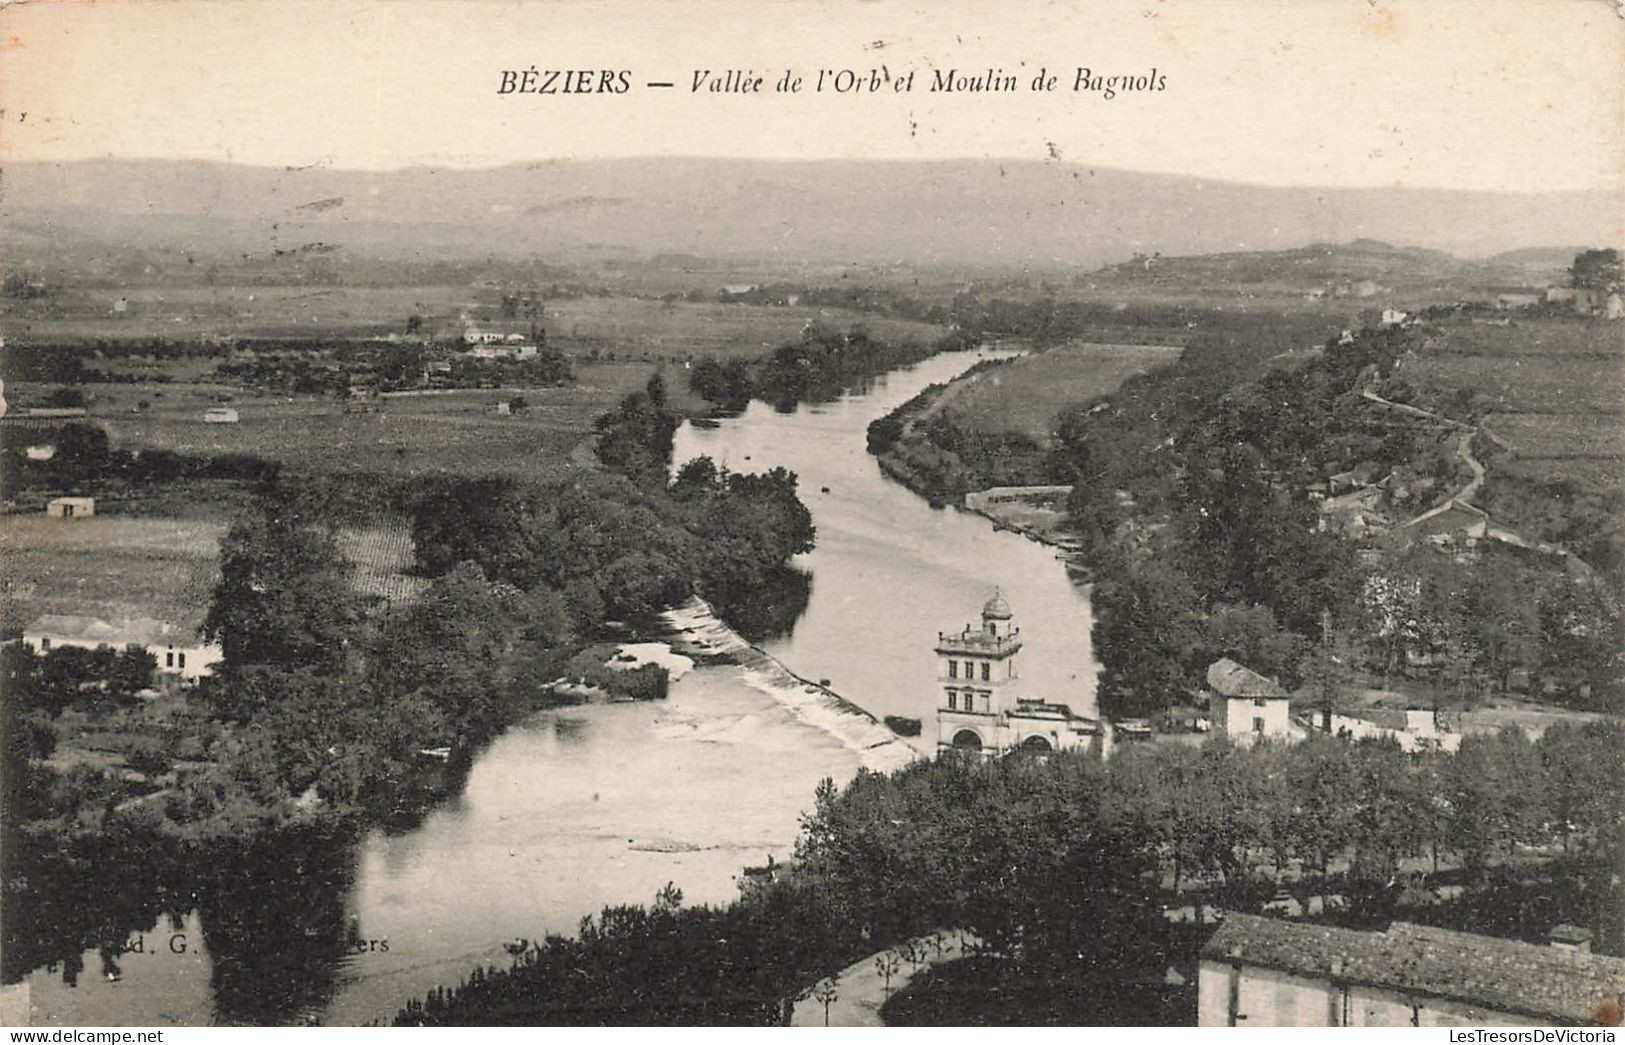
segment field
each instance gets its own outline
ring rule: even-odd
[[[105,516],[69,521],[14,515],[0,517],[0,627],[9,633],[44,613],[91,615],[112,621],[151,616],[189,628],[200,625],[219,577],[219,544],[226,528],[222,523],[192,519]],[[428,585],[425,580],[409,575],[414,560],[410,532],[404,519],[384,519],[372,527],[340,529],[336,534],[341,552],[353,563],[352,585],[360,593],[394,603],[412,600]]]
[[[409,602],[428,587],[428,580],[408,574],[415,562],[412,538],[407,521],[403,519],[387,519],[372,527],[340,530],[337,539],[341,552],[355,565],[351,583],[362,595],[381,598],[390,603]]]
[[[1018,432],[1046,445],[1052,437],[1057,416],[1063,408],[1112,391],[1127,378],[1151,368],[1175,362],[1181,349],[1164,346],[1118,345],[1071,343],[1019,359],[966,379],[942,406],[967,428],[988,433]]]
[[[1534,481],[1567,477],[1592,488],[1617,487],[1622,477],[1621,462],[1625,455],[1625,347],[1620,324],[1562,316],[1526,316],[1500,327],[1453,320],[1440,323],[1428,346],[1402,366],[1402,375],[1421,388],[1459,401],[1470,400],[1488,429],[1511,445],[1511,451],[1493,458],[1491,469]]]
[[[95,395],[89,419],[107,430],[115,447],[156,448],[195,454],[251,454],[282,462],[292,470],[308,473],[367,471],[403,475],[474,470],[552,478],[570,471],[570,454],[590,431],[593,419],[613,405],[624,392],[620,384],[599,384],[589,380],[572,387],[513,390],[462,390],[386,397],[377,413],[349,413],[344,402],[327,397],[256,395],[212,385],[145,387],[93,384],[86,389]],[[206,424],[202,413],[224,395],[234,395],[231,404],[240,414],[239,424]],[[497,415],[496,402],[521,394],[530,405],[512,416]],[[144,412],[133,409],[142,400],[150,405]]]
[[[592,350],[625,352],[672,360],[707,355],[756,357],[795,339],[809,322],[823,322],[845,329],[860,323],[881,340],[934,341],[946,331],[930,324],[861,314],[842,309],[693,302],[664,302],[630,298],[582,298],[546,303],[546,321],[550,342],[572,356]]]
[[[1421,355],[1400,369],[1410,381],[1446,392],[1461,391],[1481,398],[1499,412],[1572,414],[1602,412],[1618,413],[1621,408],[1621,355],[1610,359],[1590,356],[1513,353],[1498,356],[1444,352]]]
[[[35,516],[0,516],[0,623],[8,633],[44,613],[91,615],[110,620],[150,616],[190,628],[200,624],[218,575],[218,548],[223,525],[193,520],[104,517],[67,521]]]
[[[497,330],[523,332],[529,327],[525,319],[501,319],[501,288],[465,285],[409,287],[312,287],[306,286],[89,289],[46,302],[8,302],[3,310],[9,337],[52,344],[92,338],[129,339],[152,338],[369,336],[405,332],[409,316],[421,316],[426,332],[441,337],[461,334],[465,318]],[[935,340],[944,330],[928,324],[871,316],[842,309],[655,300],[618,296],[545,300],[543,322],[551,342],[568,354],[607,353],[683,360],[692,355],[758,355],[796,337],[809,321],[827,322],[845,328],[861,322],[880,338]],[[124,314],[113,311],[120,297],[127,301]]]

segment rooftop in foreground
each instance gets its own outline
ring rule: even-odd
[[[1446,999],[1565,1024],[1591,1024],[1600,1006],[1616,1003],[1625,986],[1625,959],[1399,922],[1382,932],[1367,932],[1229,912],[1201,952],[1204,959],[1262,966],[1293,974]]]

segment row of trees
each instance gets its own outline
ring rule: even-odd
[[[82,483],[113,482],[143,485],[190,479],[225,480],[257,484],[273,480],[280,472],[280,464],[251,454],[192,454],[160,449],[124,450],[112,447],[105,429],[93,423],[71,422],[47,431],[19,426],[0,428],[0,480],[10,489],[68,489]],[[26,447],[43,442],[54,447],[54,454],[47,460],[29,459]]]
[[[1625,851],[1616,781],[1625,764],[1625,734],[1614,724],[1552,730],[1535,744],[1519,733],[1469,738],[1457,755],[1405,756],[1394,744],[1323,737],[1291,747],[1144,745],[1127,748],[1109,763],[1074,754],[980,762],[951,755],[885,775],[864,772],[843,789],[825,781],[803,823],[792,869],[746,887],[740,901],[723,908],[684,909],[670,889],[651,907],[608,908],[575,938],[550,937],[505,971],[479,974],[457,991],[442,991],[403,1010],[397,1022],[416,1024],[498,1023],[779,1022],[786,1002],[819,978],[866,954],[945,928],[966,931],[1008,984],[1041,985],[1023,993],[1084,999],[1160,979],[1175,950],[1191,944],[1162,918],[1163,906],[1200,899],[1254,912],[1279,888],[1307,897],[1336,891],[1350,903],[1338,919],[1364,925],[1398,914],[1451,922],[1460,910],[1409,909],[1404,867],[1437,863],[1466,877],[1469,898],[1497,903],[1522,846],[1545,845],[1541,917],[1594,925],[1606,950],[1621,947],[1619,920],[1595,925],[1598,910],[1618,910],[1619,889],[1607,876]],[[1503,908],[1471,924],[1507,935],[1539,935],[1551,925]]]
[[[980,339],[958,332],[945,335],[932,343],[890,342],[872,337],[860,325],[845,332],[827,324],[810,323],[797,340],[781,346],[768,355],[750,360],[734,359],[721,361],[707,357],[696,362],[689,373],[689,389],[717,407],[731,411],[741,410],[753,399],[759,399],[787,412],[801,402],[827,401],[887,371],[915,363],[939,352],[975,348]]]

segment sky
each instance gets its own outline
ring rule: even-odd
[[[36,0],[0,10],[0,161],[156,157],[380,170],[419,165],[477,167],[555,158],[683,155],[764,158],[1033,158],[1278,185],[1401,186],[1517,190],[1625,188],[1625,22],[1611,0],[1085,0],[1075,2],[832,0],[761,2],[521,0]],[[504,70],[628,70],[626,94],[499,94]],[[913,92],[775,94],[771,86],[788,69],[807,78],[838,68],[915,76]],[[1018,76],[1022,92],[975,95],[927,92],[933,70],[981,71],[991,67]],[[1101,75],[1166,77],[1163,91],[1103,95],[1070,90],[1079,66]],[[765,78],[763,94],[693,93],[693,73],[747,69]],[[1041,67],[1059,78],[1053,94],[1024,90]]]

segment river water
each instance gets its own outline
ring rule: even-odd
[[[515,726],[479,755],[462,790],[405,833],[373,832],[317,879],[329,884],[311,897],[310,875],[300,878],[298,901],[277,883],[245,882],[240,903],[257,918],[194,913],[142,935],[109,980],[95,951],[71,987],[59,970],[39,970],[27,980],[34,1023],[143,1025],[315,1021],[342,1025],[388,1020],[407,999],[458,981],[477,964],[506,965],[505,943],[574,931],[582,917],[614,903],[647,903],[669,881],[692,903],[731,900],[742,867],[791,854],[801,814],[821,778],[848,779],[861,767],[895,765],[895,743],[885,761],[831,709],[792,699],[782,681],[739,666],[701,665],[678,679],[663,702],[589,706],[543,712]],[[865,448],[866,426],[934,382],[947,381],[985,355],[959,352],[878,379],[860,394],[782,414],[760,403],[714,428],[683,427],[677,434],[677,462],[703,453],[739,472],[783,466],[795,471],[817,527],[817,548],[796,564],[812,578],[805,608],[789,627],[760,647],[801,677],[820,680],[874,716],[903,715],[923,720],[919,751],[934,747],[935,636],[971,622],[997,587],[1012,607],[1027,643],[1020,662],[1024,694],[1067,702],[1084,715],[1095,713],[1089,601],[1050,550],[971,514],[939,509],[882,475]]]

